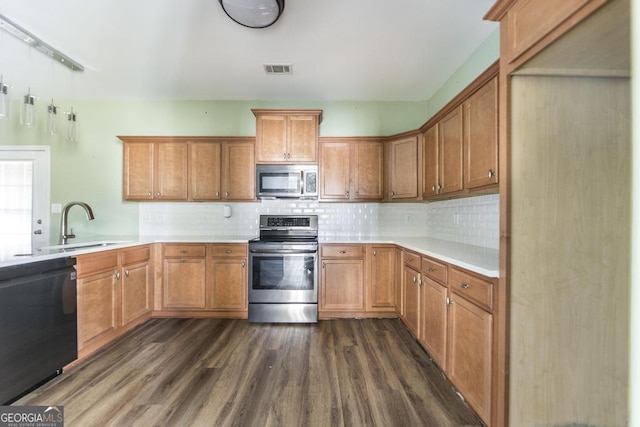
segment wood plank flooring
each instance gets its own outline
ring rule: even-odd
[[[480,422],[458,397],[450,385],[398,319],[328,320],[315,325],[251,324],[244,320],[200,319],[152,319],[119,340],[18,401],[14,405],[65,405],[65,426],[383,426],[482,426]]]

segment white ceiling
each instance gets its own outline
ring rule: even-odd
[[[277,100],[427,100],[490,34],[498,25],[481,18],[496,0],[287,0],[281,19],[267,29],[251,29],[240,26],[227,17],[216,0],[0,0],[0,13],[83,65],[85,73],[74,73],[0,30],[0,71],[6,82],[19,92],[30,86],[35,95],[85,99]],[[266,76],[263,63],[293,63],[293,76]]]

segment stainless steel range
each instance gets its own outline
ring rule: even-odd
[[[253,322],[317,323],[318,283],[317,277],[318,259],[318,220],[316,215],[260,215],[260,236],[249,242],[249,286],[248,295],[249,305],[248,320]]]

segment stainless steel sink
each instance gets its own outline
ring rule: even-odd
[[[70,244],[66,244],[49,246],[45,246],[37,249],[40,251],[53,251],[57,250],[66,252],[67,251],[72,251],[90,248],[109,246],[114,245],[128,243],[128,241],[104,240],[106,241],[97,241],[80,243]]]

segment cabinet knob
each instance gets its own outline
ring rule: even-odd
[[[322,265],[322,269],[325,269],[325,264],[323,261]]]
[[[449,306],[453,304],[452,300],[448,297],[446,299],[446,305]]]
[[[346,254],[346,251],[342,250],[338,252],[341,254]]]
[[[290,159],[290,153],[287,153],[287,159]]]
[[[434,184],[432,187],[432,191],[435,192],[436,191],[436,187]]]
[[[120,272],[118,270],[115,275],[116,279],[119,280],[121,276]]]
[[[346,197],[349,198],[349,196],[350,192],[348,190],[346,193]]]
[[[431,267],[429,267],[428,270],[429,272],[433,272],[437,270]]]
[[[160,197],[161,195],[160,191],[159,193],[158,191],[156,194],[157,197]]]
[[[391,191],[391,196],[395,196],[395,192],[393,191]]]
[[[375,249],[373,252],[373,256],[377,256],[377,252]]]
[[[443,188],[442,187],[439,183],[437,186],[437,190],[439,191]]]
[[[125,270],[125,277],[129,277],[129,273],[130,274],[128,270]]]
[[[287,154],[285,151],[283,154],[283,160],[286,160],[287,158]]]
[[[218,192],[216,192],[216,197],[219,197],[220,193]]]
[[[413,279],[413,283],[416,283],[417,281],[417,279],[414,275]]]
[[[245,261],[243,260],[241,264],[241,265],[244,270],[245,266]]]
[[[228,197],[229,195],[228,191],[226,192],[225,193],[225,197]]]
[[[463,289],[467,289],[471,286],[469,284],[463,283],[459,286]]]
[[[490,178],[490,179],[494,177],[495,176],[495,172],[491,169],[489,169],[488,174],[488,178]]]
[[[231,254],[232,252],[232,250],[225,250],[226,255],[227,254]]]
[[[148,197],[152,198],[150,197],[152,197],[152,193],[150,190],[148,193]]]

